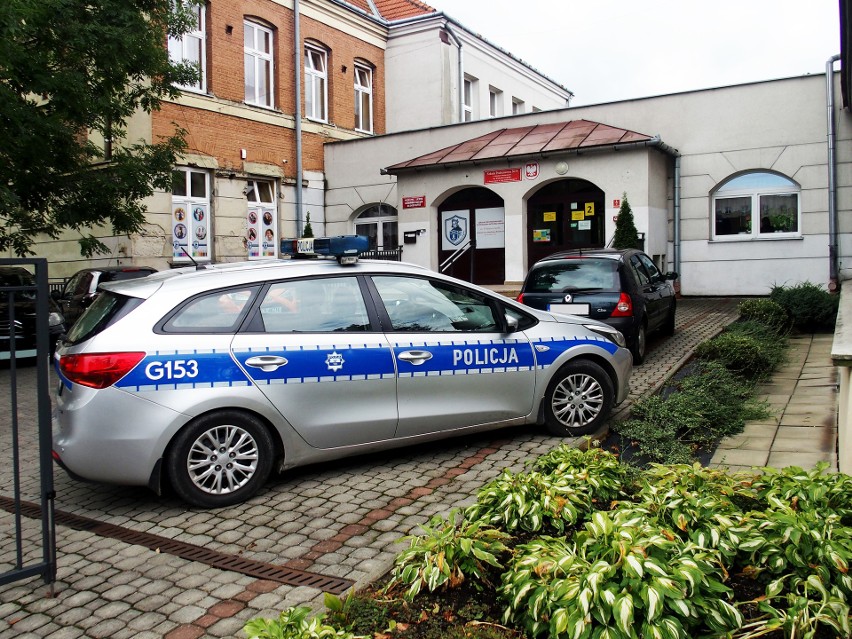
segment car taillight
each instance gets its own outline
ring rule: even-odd
[[[521,295],[520,293],[516,299],[516,301],[523,304],[523,302],[524,295],[522,292]]]
[[[622,292],[618,301],[610,317],[629,317],[633,315],[632,299],[626,293]]]
[[[118,352],[110,353],[73,354],[62,356],[59,360],[59,368],[62,374],[71,382],[97,389],[104,389],[114,384],[132,370],[145,356],[145,352]]]

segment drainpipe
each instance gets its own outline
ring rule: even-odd
[[[301,66],[302,54],[300,38],[300,0],[294,0],[294,65],[295,87],[295,133],[296,147],[296,190],[295,194],[296,220],[296,229],[297,237],[301,237],[304,228],[302,207],[303,209],[302,176],[303,172],[302,149],[301,80]]]
[[[464,73],[463,50],[463,44],[450,26],[448,22],[444,22],[444,29],[450,34],[457,44],[458,50],[458,74],[459,82],[458,86],[459,94],[458,114],[460,123],[464,121]]]
[[[828,287],[830,292],[836,292],[839,286],[838,271],[838,250],[837,227],[836,157],[835,152],[836,130],[834,110],[834,62],[840,59],[840,54],[830,57],[826,63],[827,124],[828,156],[828,183],[829,243],[829,262],[830,274]]]
[[[681,157],[678,153],[674,158],[673,211],[673,261],[674,271],[680,274],[681,250],[681,225],[680,220],[681,210]]]

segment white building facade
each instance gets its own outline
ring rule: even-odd
[[[486,241],[486,248],[473,248],[474,270],[461,257],[447,272],[484,284],[518,283],[534,261],[551,249],[604,246],[612,237],[621,198],[626,193],[639,231],[645,235],[645,249],[664,270],[678,270],[682,295],[767,295],[773,286],[807,281],[831,287],[832,271],[845,276],[852,256],[852,175],[849,115],[834,103],[836,126],[836,181],[833,197],[829,191],[828,129],[825,76],[801,77],[481,121],[326,145],[326,216],[328,233],[351,233],[361,212],[381,203],[387,216],[396,211],[404,259],[439,270],[447,257],[447,219],[467,220],[469,237]],[[497,153],[469,153],[484,137],[526,131],[535,126],[576,128],[582,122],[595,124],[575,146],[552,143],[541,148],[525,144]],[[830,243],[836,243],[836,265],[831,269]],[[831,196],[837,201],[833,221],[828,214]]]

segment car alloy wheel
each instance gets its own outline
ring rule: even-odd
[[[244,501],[257,492],[270,474],[274,452],[273,442],[265,426],[256,417],[237,411],[222,411],[202,417],[179,433],[175,441],[168,459],[170,477],[176,492],[186,501],[205,508],[225,506]]]
[[[595,431],[608,414],[613,403],[613,388],[610,378],[600,366],[590,361],[582,360],[568,363],[554,376],[545,395],[545,422],[549,431],[556,435],[565,436],[572,436],[588,434]]]

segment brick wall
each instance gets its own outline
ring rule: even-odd
[[[240,149],[248,149],[247,161],[268,163],[283,167],[288,178],[295,176],[295,141],[291,118],[294,113],[293,10],[267,0],[223,0],[208,4],[206,18],[207,91],[210,96],[224,100],[231,107],[244,103],[243,23],[245,19],[258,22],[274,31],[274,111],[253,108],[240,117],[168,102],[153,118],[153,138],[172,133],[172,121],[186,129],[189,152],[214,156],[222,167],[241,167]],[[373,112],[374,132],[379,134],[385,131],[383,50],[322,22],[302,15],[301,24],[301,40],[323,45],[328,51],[328,124],[347,131],[354,128],[354,64],[356,60],[368,63],[373,69]],[[303,136],[303,165],[305,170],[323,171],[322,145],[329,138],[306,130]],[[252,118],[267,119],[276,112],[282,113],[281,122],[270,124]],[[303,74],[303,57],[299,62],[299,72]]]

